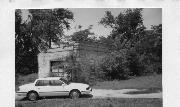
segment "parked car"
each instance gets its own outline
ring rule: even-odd
[[[57,77],[49,77],[45,78],[42,78],[36,79],[34,83],[27,84],[20,86],[19,87],[18,92],[17,90],[17,95],[22,96],[26,96],[29,100],[33,101],[38,99],[38,97],[53,96],[69,96],[71,98],[76,99],[74,98],[79,98],[79,96],[85,94],[89,94],[92,90],[92,89],[88,84],[78,83],[70,83],[64,79]]]

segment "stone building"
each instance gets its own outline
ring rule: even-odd
[[[70,66],[67,60],[68,57],[72,56],[77,59],[75,60],[84,64],[83,65],[98,65],[100,62],[109,52],[108,48],[106,48],[103,44],[97,43],[91,43],[87,42],[85,43],[77,43],[70,45],[63,46],[59,48],[57,48],[46,50],[48,51],[44,53],[40,53],[38,56],[38,71],[39,69],[38,76],[41,77],[51,77],[51,76],[63,77],[68,78],[66,77],[71,77],[73,76],[73,72],[69,74],[65,72],[65,68],[66,68]]]

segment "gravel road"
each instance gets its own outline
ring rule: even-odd
[[[129,89],[115,90],[98,89],[94,89],[92,93],[94,99],[95,98],[104,98],[108,97],[123,98],[162,98],[162,92],[155,93],[145,94],[126,94],[124,93],[135,91],[139,91],[141,90],[133,89]]]

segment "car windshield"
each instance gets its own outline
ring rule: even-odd
[[[68,81],[62,78],[60,80],[64,82],[64,83],[68,85],[70,83]]]

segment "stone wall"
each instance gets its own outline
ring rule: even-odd
[[[46,53],[40,53],[38,56],[38,63],[39,69],[38,76],[41,77],[47,77],[51,75],[51,66],[50,62],[53,61],[65,61],[67,57],[73,54],[77,59],[80,63],[89,64],[97,64],[104,58],[107,53],[108,55],[108,49],[104,46],[100,44],[96,43],[77,43],[75,44],[70,46],[64,47],[53,49],[48,50]]]
[[[38,75],[40,78],[45,77],[51,76],[50,75],[50,66],[51,68],[50,62],[53,61],[64,61],[66,57],[70,55],[72,53],[73,49],[73,47],[71,46],[69,47],[61,48],[51,49],[49,50],[45,53],[40,53],[38,56],[38,68],[39,72],[38,70]]]

